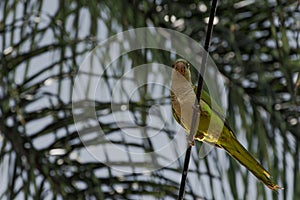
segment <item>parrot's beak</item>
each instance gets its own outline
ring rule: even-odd
[[[174,64],[174,69],[182,75],[182,76],[186,77],[186,73],[188,69],[188,66],[186,65],[187,64],[181,61],[177,62]]]

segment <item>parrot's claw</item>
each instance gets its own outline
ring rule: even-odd
[[[188,143],[190,146],[194,146],[195,145],[194,140],[194,138],[191,139],[188,135],[187,139]]]

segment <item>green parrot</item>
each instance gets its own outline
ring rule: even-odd
[[[268,187],[273,190],[282,189],[281,187],[273,182],[270,175],[260,164],[240,143],[235,136],[232,130],[226,122],[225,117],[221,113],[218,106],[215,106],[215,103],[203,89],[201,97],[198,116],[198,120],[195,124],[199,124],[196,132],[193,138],[197,141],[202,141],[223,149],[231,156],[237,160],[249,170]],[[195,88],[192,84],[191,79],[190,67],[188,62],[182,59],[178,59],[173,65],[171,93],[172,109],[175,120],[189,133],[192,120],[193,107],[196,97]],[[200,117],[200,123],[199,120],[199,115]]]

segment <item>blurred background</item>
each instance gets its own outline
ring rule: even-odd
[[[154,171],[140,171],[135,168],[145,165],[143,160],[136,160],[129,156],[125,159],[117,160],[110,158],[111,152],[104,147],[101,152],[106,160],[95,159],[85,147],[95,145],[92,138],[83,144],[78,134],[73,117],[72,98],[74,79],[84,59],[98,43],[120,32],[139,27],[162,27],[178,31],[192,38],[200,44],[204,42],[211,1],[156,0],[102,1],[69,0],[63,1],[21,1],[7,0],[0,2],[0,131],[0,199],[175,199],[178,194],[184,155],[176,150],[181,148],[172,147],[179,159]],[[286,189],[277,192],[272,192],[243,167],[219,149],[214,149],[204,159],[199,159],[196,150],[193,151],[186,189],[185,199],[300,199],[300,88],[300,9],[299,2],[295,0],[283,1],[268,0],[262,1],[244,0],[242,1],[219,1],[211,45],[209,53],[225,80],[228,97],[224,100],[228,105],[228,119],[239,140],[262,164],[272,174],[274,181]],[[140,49],[124,55],[112,63],[109,71],[105,72],[101,87],[105,88],[105,93],[98,94],[94,105],[98,121],[95,126],[101,126],[104,134],[109,135],[112,143],[124,149],[129,149],[139,152],[154,152],[158,147],[156,142],[148,138],[149,129],[157,130],[157,123],[171,117],[169,90],[145,85],[137,89],[132,99],[122,93],[122,99],[130,103],[124,107],[121,100],[118,108],[111,108],[111,97],[114,84],[127,70],[139,65],[155,62],[170,65],[177,58],[174,53],[149,49]],[[160,134],[156,140],[164,141],[168,138],[173,138],[179,127],[173,118],[162,125]],[[120,113],[126,111],[138,127],[138,131],[128,123],[112,117],[113,109],[119,109]],[[136,134],[142,134],[145,138],[137,140],[129,140],[119,128],[120,123]],[[95,132],[95,127],[79,127],[87,136]],[[146,71],[141,78],[147,80],[154,71]],[[128,172],[109,167],[108,163],[120,166]],[[155,117],[156,123],[149,119],[149,113]],[[161,164],[154,158],[151,162]]]

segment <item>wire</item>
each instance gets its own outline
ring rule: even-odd
[[[216,12],[217,4],[217,0],[213,0],[211,6],[209,20],[206,35],[204,47],[204,50],[202,54],[202,59],[201,66],[199,74],[197,91],[196,92],[196,99],[193,108],[193,114],[190,132],[188,139],[189,145],[186,151],[184,166],[182,173],[180,188],[178,198],[178,200],[182,200],[184,196],[184,195],[186,180],[188,172],[189,160],[190,162],[191,149],[194,144],[194,135],[197,127],[199,126],[196,126],[197,119],[197,115],[199,111],[199,108],[201,111],[200,104],[200,100],[203,84],[203,76],[205,72],[206,64],[208,55],[208,51],[210,44],[213,28],[213,23]]]

